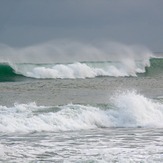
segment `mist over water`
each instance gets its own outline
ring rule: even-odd
[[[137,73],[145,73],[145,67],[150,65],[149,59],[154,55],[147,48],[140,46],[128,46],[123,44],[112,42],[104,42],[84,43],[75,41],[67,40],[55,40],[46,43],[22,48],[18,48],[10,47],[6,45],[1,45],[0,50],[1,62],[5,62],[9,63],[12,67],[14,72],[22,75],[27,77],[38,78],[90,78],[98,76],[136,76]],[[41,65],[42,66],[34,65],[15,65],[15,63],[30,63],[37,64],[44,63],[48,64],[52,63],[54,64],[49,66]],[[101,65],[97,62],[109,62],[111,63]],[[97,64],[92,64],[92,62],[96,62]],[[61,63],[57,65],[56,63]]]
[[[101,42],[91,43],[74,41],[64,39],[66,40],[55,40],[40,44],[26,47],[11,47],[7,45],[1,44],[0,47],[0,60],[1,62],[8,61],[6,62],[21,63],[68,63],[86,61],[120,61],[126,65],[126,61],[130,67],[131,65],[132,67],[134,60],[140,59],[138,60],[147,60],[150,58],[149,57],[153,56],[152,52],[146,48],[142,46],[130,45],[132,46],[125,45],[120,43],[112,42]]]

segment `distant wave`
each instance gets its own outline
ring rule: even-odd
[[[6,63],[0,63],[0,81],[17,81],[18,80],[22,77],[24,77],[20,74],[16,73],[14,69],[10,64]]]
[[[125,64],[122,62],[79,62],[67,64],[25,64],[19,63],[21,64],[15,64],[1,63],[0,66],[0,81],[15,81],[27,78],[46,79],[54,79],[58,78],[63,79],[68,78],[66,79],[87,78],[92,78],[102,76],[111,76],[116,77],[135,76],[133,77],[140,76],[154,76],[163,75],[162,73],[163,67],[163,58],[151,58],[149,64],[146,60],[146,62],[142,61],[136,61],[132,63],[126,62]]]
[[[34,103],[26,104],[16,104],[12,107],[0,106],[0,132],[29,132],[38,131],[36,132],[45,131],[51,131],[55,132],[66,131],[85,130],[97,128],[114,127],[163,127],[163,104],[156,102],[141,95],[133,91],[128,91],[117,94],[110,99],[110,103],[106,105],[96,106],[84,105],[70,104],[62,106],[55,106],[51,107],[43,106],[38,106]]]

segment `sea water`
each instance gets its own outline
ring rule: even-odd
[[[0,68],[0,93],[0,162],[57,162],[97,163],[114,162],[125,163],[132,162],[163,162],[163,76],[162,72],[163,68],[163,62],[162,58],[151,58],[148,60],[136,60],[129,64],[125,62],[114,61],[96,62],[54,63],[37,64],[33,63],[1,63]]]

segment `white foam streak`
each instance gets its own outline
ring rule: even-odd
[[[107,108],[102,108],[90,106],[79,105],[75,105],[71,104],[63,106],[58,106],[57,109],[52,107],[37,106],[35,103],[27,104],[17,104],[13,107],[0,106],[0,132],[15,132],[52,131],[57,131],[80,130],[97,128],[106,127],[163,127],[163,104],[158,103],[151,100],[133,91],[134,92],[125,92],[118,94],[111,98],[111,102]]]

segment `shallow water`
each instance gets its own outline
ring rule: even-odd
[[[162,129],[156,128],[103,128],[105,129],[89,130],[76,131],[64,132],[42,132],[38,133],[18,134],[17,133],[11,134],[0,134],[1,143],[0,148],[1,162],[66,162],[128,162],[163,162],[163,133]]]

